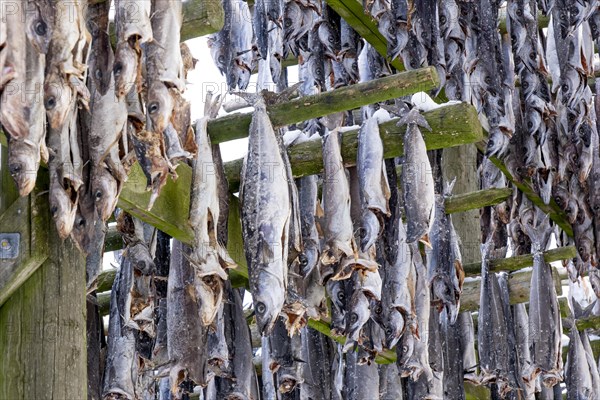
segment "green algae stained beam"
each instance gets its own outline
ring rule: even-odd
[[[482,137],[483,133],[475,108],[465,103],[458,103],[423,113],[433,131],[422,130],[428,150],[451,147],[476,142]],[[289,148],[288,152],[294,176],[299,177],[319,173],[323,170],[322,149],[321,141],[317,139],[308,141]],[[399,156],[403,154],[403,135],[405,131],[405,126],[397,126],[398,119],[393,119],[379,126],[384,148],[384,158],[390,158]],[[356,163],[358,143],[358,128],[344,131],[341,138],[342,157],[346,166],[352,166]],[[231,192],[236,192],[239,187],[239,180],[242,164],[242,158],[224,164]]]
[[[556,203],[552,197],[549,204],[545,204],[539,195],[535,191],[530,179],[518,180],[510,173],[503,160],[493,156],[489,158],[492,163],[503,172],[507,179],[521,191],[535,205],[550,217],[565,233],[571,237],[573,237],[573,230],[564,213]],[[486,141],[482,141],[475,144],[481,152],[485,155]]]
[[[272,123],[275,127],[280,127],[343,111],[354,109],[366,105],[388,100],[423,91],[428,91],[439,86],[440,80],[434,67],[427,67],[416,70],[405,72],[366,82],[348,86],[318,94],[296,98],[285,102],[279,102],[266,106]],[[236,113],[209,121],[208,130],[212,143],[216,144],[248,136],[252,113]]]
[[[327,4],[339,15],[363,38],[374,47],[377,52],[387,60],[387,40],[381,34],[378,29],[376,20],[372,17],[364,12],[364,8],[362,4],[355,0],[326,0]],[[399,71],[405,70],[401,58],[397,58],[389,63]]]
[[[533,254],[526,254],[507,258],[490,260],[489,262],[491,271],[497,272],[504,271],[510,272],[533,266]],[[549,263],[557,261],[564,260],[576,257],[577,252],[575,246],[566,246],[549,250],[543,253],[545,261]],[[466,276],[473,276],[480,275],[481,271],[481,263],[471,263],[463,266]]]

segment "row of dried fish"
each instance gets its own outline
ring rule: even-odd
[[[48,164],[50,175],[50,210],[61,239],[72,234],[81,249],[96,260],[88,270],[90,284],[99,272],[105,221],[111,216],[131,165],[137,159],[148,180],[148,187],[152,192],[148,207],[152,206],[168,176],[176,176],[174,170],[176,163],[191,156],[196,150],[191,124],[190,105],[183,97],[187,70],[193,68],[195,62],[186,46],[179,44],[182,19],[181,0],[114,0],[117,45],[113,50],[109,34],[109,13],[114,3],[106,1],[89,4],[59,0],[32,0],[11,8],[4,7],[0,27],[11,38],[0,46],[3,76],[0,92],[2,96],[1,124],[8,137],[10,174],[14,177],[21,196],[27,196],[34,188],[40,161]]]

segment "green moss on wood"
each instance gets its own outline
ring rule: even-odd
[[[350,110],[362,106],[388,100],[422,91],[426,91],[436,88],[440,82],[435,68],[427,67],[416,70],[402,73],[317,94],[270,105],[267,108],[273,126],[279,127],[304,121],[342,111]],[[251,120],[251,113],[235,113],[208,122],[208,131],[212,143],[216,144],[231,140],[247,137]]]

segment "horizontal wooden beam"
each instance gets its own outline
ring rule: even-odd
[[[383,57],[389,61],[387,53],[388,42],[378,30],[377,23],[371,16],[365,13],[362,3],[355,0],[326,0],[326,3],[339,15],[363,38]],[[400,71],[404,70],[403,60],[399,57],[389,63],[397,70]]]
[[[458,194],[447,198],[445,202],[445,209],[448,214],[451,214],[480,208],[498,204],[506,200],[512,193],[512,189],[508,188],[491,188],[463,194]]]
[[[483,134],[475,108],[465,103],[458,103],[423,113],[423,115],[431,127],[432,131],[422,130],[424,138],[428,150],[452,147],[476,142]],[[322,144],[320,139],[307,141],[289,148],[288,152],[294,176],[299,177],[319,173],[323,170]],[[384,158],[391,158],[403,155],[403,136],[406,126],[397,126],[399,119],[395,118],[380,125],[379,127],[384,149]],[[358,143],[358,128],[346,130],[341,136],[342,157],[346,166],[352,166],[356,163]],[[225,170],[229,183],[230,191],[235,192],[239,189],[239,178],[241,171],[243,159],[238,159],[225,164]]]
[[[489,263],[490,271],[497,272],[505,271],[510,272],[516,271],[533,265],[533,254],[527,254],[525,255],[520,255],[507,258],[490,260]],[[544,252],[544,258],[547,263],[568,259],[576,257],[577,252],[575,246],[567,246],[553,249]],[[476,276],[481,274],[481,263],[471,263],[463,266],[466,276]]]
[[[440,80],[434,67],[427,67],[416,70],[405,72],[366,82],[348,86],[314,95],[300,97],[287,101],[277,102],[272,105],[266,105],[272,124],[276,127],[280,127],[343,111],[350,110],[366,105],[389,100],[423,91],[428,91],[439,86]],[[208,126],[208,132],[211,139],[211,143],[216,144],[248,136],[252,113],[235,113],[209,121]]]
[[[510,304],[525,303],[529,301],[530,286],[532,271],[527,270],[509,274],[508,281]],[[463,287],[463,291],[460,298],[460,311],[478,311],[480,302],[480,291],[481,279],[465,280]],[[560,296],[562,292],[562,287],[558,273],[555,268],[552,268],[557,294]]]
[[[568,235],[572,237],[573,235],[573,230],[564,213],[556,203],[552,197],[549,204],[545,204],[541,197],[535,192],[531,181],[529,178],[521,180],[513,177],[504,163],[504,161],[497,157],[493,156],[489,158],[492,163],[503,172],[507,179],[523,193],[529,200],[546,214]],[[487,145],[487,140],[476,143],[476,145],[479,151],[485,154],[485,150]]]

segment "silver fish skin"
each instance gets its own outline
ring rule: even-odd
[[[129,294],[130,279],[127,278],[128,270],[132,271],[129,262],[125,260],[122,264],[113,283],[111,294],[108,342],[103,382],[102,396],[104,399],[111,398],[135,399],[135,395],[133,378],[137,373],[134,330],[126,327],[122,317],[124,310],[125,299]]]
[[[385,321],[387,346],[391,349],[397,343],[409,322],[413,320],[415,316],[414,306],[416,275],[415,269],[410,248],[406,242],[406,233],[404,225],[401,221],[397,224],[397,237],[396,242],[397,250],[394,262],[385,265],[385,271],[383,281],[382,302],[383,314],[388,316],[386,323]]]
[[[275,381],[273,371],[270,369],[272,360],[270,354],[271,354],[270,345],[270,341],[269,337],[263,335],[261,339],[261,356],[262,366],[263,372],[261,377],[262,383],[262,389],[261,398],[267,400],[277,400],[277,390],[275,385]]]
[[[415,244],[411,246],[412,259],[415,266],[416,274],[415,307],[416,319],[414,324],[410,328],[410,332],[405,332],[402,342],[402,350],[403,354],[399,365],[403,377],[410,377],[412,381],[416,381],[423,375],[427,381],[433,380],[433,373],[429,361],[429,354],[428,345],[430,318],[430,291],[428,285],[428,274],[417,245]]]
[[[330,379],[336,363],[335,354],[335,349],[336,345],[331,342],[328,337],[313,329],[306,327],[301,330],[300,336],[302,343],[302,352],[301,357],[306,363],[302,369],[302,377],[303,381],[300,387],[302,399],[315,398],[331,398],[333,389],[333,379]]]
[[[600,392],[600,373],[594,357],[589,338],[589,330],[585,330],[580,332],[581,340],[585,351],[589,369],[591,375],[593,392],[592,390],[592,397],[597,397]]]
[[[383,161],[383,145],[379,133],[379,127],[380,119],[377,117],[372,117],[363,122],[359,131],[358,138],[357,164],[359,185],[361,190],[361,198],[363,204],[380,218],[380,228],[375,232],[375,237],[379,236],[383,227],[382,220],[384,216],[390,216],[389,199],[391,195],[386,172],[385,165]],[[368,243],[374,242],[373,238],[368,238],[364,240]],[[369,249],[364,247],[361,250],[365,252]]]
[[[236,265],[218,239],[217,229],[220,213],[219,194],[217,184],[216,167],[212,155],[211,143],[207,131],[208,117],[203,117],[196,122],[196,144],[198,148],[196,156],[192,161],[192,179],[189,222],[194,232],[194,240],[191,261],[195,268],[197,276],[202,277],[210,275],[216,275],[223,280],[227,280],[227,269],[236,267]]]
[[[332,334],[335,336],[340,336],[345,335],[345,318],[347,307],[347,303],[350,299],[352,289],[351,287],[347,295],[346,285],[350,284],[352,286],[350,281],[344,280],[331,280],[331,279],[326,282],[326,288],[328,296],[331,300],[331,323],[330,323]]]
[[[302,383],[302,374],[300,369],[301,349],[301,339],[299,335],[289,336],[287,326],[281,318],[276,322],[273,330],[268,339],[270,341],[269,350],[269,355],[271,359],[270,365],[270,369],[276,376],[276,385],[278,393],[291,393],[297,386]]]
[[[153,79],[163,83],[169,87],[175,87],[182,93],[185,89],[185,83],[183,79],[183,62],[179,45],[180,41],[180,31],[183,19],[182,14],[182,4],[181,0],[153,0],[152,3],[151,15],[152,39],[148,44],[153,44],[153,53],[149,54],[146,62],[148,70],[147,82]],[[144,18],[140,18],[140,22],[143,22]]]
[[[202,299],[198,298],[196,289],[194,285],[195,278],[194,271],[187,258],[192,251],[189,247],[176,240],[173,243],[168,281],[167,296],[167,346],[169,359],[172,364],[170,375],[171,392],[175,394],[179,391],[178,387],[185,375],[199,385],[206,384],[207,364],[207,331],[201,320],[200,310]],[[197,328],[189,329],[190,324]]]
[[[419,126],[430,130],[428,123],[419,113],[417,109],[413,109],[397,124],[400,126],[407,125],[404,140],[404,148],[405,158],[402,171],[403,192],[407,224],[407,243],[413,243],[427,235],[428,235],[434,220],[434,204],[435,200],[434,183],[426,147]]]
[[[569,336],[569,347],[567,359],[565,367],[565,381],[567,388],[567,399],[592,399],[594,391],[592,377],[589,368],[586,351],[581,340],[580,334],[575,326],[572,325]]]
[[[28,0],[26,3],[25,20],[26,18],[26,33],[30,42],[39,53],[46,54],[48,50],[54,23],[54,12],[50,0]]]
[[[482,383],[494,382],[504,387],[508,386],[509,361],[508,356],[508,335],[504,310],[502,302],[501,293],[497,275],[488,271],[489,255],[493,245],[493,241],[489,240],[481,245],[482,261],[482,280],[480,294],[480,305],[478,317],[478,349]]]
[[[465,369],[463,357],[466,349],[463,348],[463,343],[462,338],[463,331],[460,327],[458,317],[455,326],[450,325],[448,318],[440,318],[441,328],[441,346],[443,350],[443,364],[444,369],[443,390],[446,396],[453,399],[465,399],[464,381]]]
[[[253,46],[253,37],[252,22],[250,19],[250,11],[246,2],[241,0],[234,0],[233,3],[234,22],[238,22],[231,31],[231,49],[228,50],[232,52],[230,57],[231,61],[230,68],[227,78],[227,82],[230,90],[237,88],[244,91],[247,88],[250,78],[252,70],[254,70],[256,61],[252,50]]]
[[[90,95],[84,83],[86,70],[85,64],[87,60],[91,37],[85,25],[84,9],[85,5],[80,1],[68,3],[61,1],[53,1],[52,5],[55,13],[52,34],[46,58],[46,79],[44,85],[44,104],[49,125],[54,129],[59,129],[67,122],[69,113],[74,108],[77,98],[86,108]]]
[[[323,46],[324,50],[324,55],[328,58],[333,60],[337,60],[341,45],[339,36],[332,24],[326,20],[322,20],[316,28],[318,32],[318,36]]]
[[[105,95],[100,94],[100,88],[95,86],[95,80],[90,80],[90,91],[92,95],[90,105],[90,127],[88,133],[88,142],[92,174],[92,191],[96,200],[97,209],[103,221],[108,220],[116,205],[116,200],[124,183],[127,178],[127,174],[121,162],[119,155],[119,140],[125,132],[128,114],[126,102],[115,97],[113,79],[109,74],[110,82],[109,88]],[[102,182],[112,177],[116,186],[113,190],[107,191]],[[111,175],[103,179],[102,175]]]
[[[298,180],[299,191],[298,189],[300,212],[300,224],[304,249],[304,255],[306,258],[306,264],[301,266],[301,275],[306,277],[317,265],[320,254],[320,240],[315,221],[315,216],[317,212],[317,207],[320,207],[318,197],[318,178],[315,174],[310,176],[303,177]]]
[[[464,380],[474,383],[478,383],[477,364],[475,345],[475,332],[473,322],[473,318],[470,312],[460,312],[458,318],[457,323],[460,328],[460,343],[463,354],[462,359],[462,363],[464,370]]]
[[[321,263],[326,266],[339,262],[342,257],[357,256],[357,249],[354,240],[354,231],[350,211],[351,206],[350,191],[348,180],[341,155],[338,130],[333,130],[324,138],[323,145],[324,175],[322,197],[325,220],[324,228],[325,246],[322,252]],[[329,274],[325,272],[321,274],[324,278]]]
[[[439,302],[438,311],[444,308],[451,324],[455,323],[460,307],[460,295],[462,291],[462,281],[464,278],[459,250],[452,246],[453,240],[452,233],[455,232],[452,223],[451,217],[446,213],[444,205],[446,196],[440,194],[436,194],[434,217],[434,221],[429,235],[432,247],[431,249],[427,249],[427,258],[429,265],[429,270],[433,300]],[[450,187],[447,194],[451,191]],[[456,243],[456,237],[453,242]]]
[[[545,386],[553,386],[562,379],[561,335],[562,327],[558,302],[551,267],[545,263],[542,251],[546,249],[552,230],[547,217],[543,221],[539,221],[536,225],[525,224],[523,228],[532,240],[532,250],[534,254],[534,261],[530,292],[529,321],[529,344],[532,351],[532,360],[533,372],[528,380],[532,380],[540,373]]]
[[[222,302],[211,327],[208,330],[207,344],[208,354],[208,359],[207,361],[209,370],[214,374],[218,376],[226,376],[229,369],[229,359],[230,355],[228,349],[225,332],[224,306]]]
[[[344,351],[346,352],[352,348],[356,342],[361,343],[361,331],[363,327],[370,318],[370,303],[365,293],[355,283],[354,291],[347,304],[346,321],[346,342],[344,346]]]
[[[376,363],[364,364],[358,364],[358,352],[350,352],[346,354],[346,369],[344,379],[345,394],[343,398],[350,400],[358,400],[370,398],[379,393],[379,377],[378,368]]]
[[[258,0],[255,5],[254,10],[252,23],[253,23],[254,32],[258,49],[258,53],[262,59],[267,59],[269,44],[268,19],[267,12],[268,5],[268,0]]]
[[[379,366],[379,396],[380,400],[403,400],[404,394],[399,372],[396,364],[384,364]]]
[[[17,139],[26,137],[28,132],[28,111],[21,99],[21,89],[27,81],[26,71],[28,66],[28,61],[26,49],[28,45],[26,35],[25,19],[21,12],[11,12],[4,6],[2,23],[5,43],[0,51],[2,74],[0,80],[0,99],[2,106],[0,110],[0,121],[6,133],[12,137]]]
[[[288,234],[291,214],[291,205],[286,166],[283,157],[288,155],[280,153],[280,145],[269,119],[264,98],[260,97],[253,102],[255,109],[250,128],[248,153],[244,160],[240,193],[242,205],[242,227],[245,237],[244,248],[249,267],[250,281],[259,329],[262,334],[270,331],[283,307],[287,285]]]
[[[524,379],[532,374],[532,362],[528,339],[529,332],[528,317],[526,308],[524,303],[519,303],[512,306],[513,319],[515,324],[514,328],[516,336],[517,353],[518,357],[517,360],[520,372],[520,376],[518,377],[520,385],[523,390],[524,397],[529,400],[533,400],[535,397],[535,382]]]
[[[109,25],[109,13],[111,4],[107,2],[104,2],[91,5],[87,8],[86,24],[91,36],[91,42],[90,55],[88,61],[89,67],[89,76],[94,81],[95,87],[101,95],[105,95],[111,84],[114,56],[108,29]]]
[[[231,288],[230,282],[225,282],[225,288],[224,317],[225,321],[224,330],[228,351],[231,357],[226,377],[215,377],[217,398],[231,400],[239,400],[258,399],[258,394],[254,391],[256,384],[256,377],[252,362],[252,350],[249,330],[244,315],[240,290]]]
[[[428,339],[428,344],[429,360],[433,375],[432,379],[428,381],[428,394],[426,398],[435,399],[443,399],[445,394],[444,389],[444,381],[448,379],[445,376],[447,372],[451,369],[445,365],[444,354],[443,344],[442,341],[441,320],[444,316],[432,307],[430,309],[430,329]]]
[[[28,62],[25,86],[25,91],[28,95],[26,100],[28,105],[29,115],[27,120],[28,126],[27,136],[19,139],[11,137],[8,143],[8,165],[9,171],[15,182],[20,196],[27,196],[34,188],[41,159],[47,163],[49,157],[45,142],[46,132],[46,122],[41,99],[44,76],[44,57],[36,52],[32,46],[27,46],[26,53]]]

